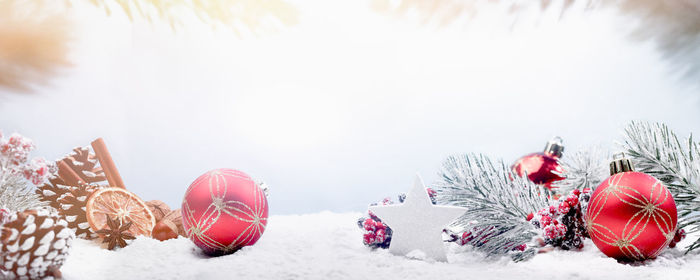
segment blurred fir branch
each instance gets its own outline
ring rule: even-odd
[[[622,145],[626,154],[632,159],[637,171],[646,173],[655,177],[666,184],[674,197],[678,211],[678,229],[684,228],[689,232],[695,232],[700,231],[700,180],[700,152],[698,148],[698,143],[694,142],[692,135],[683,141],[679,140],[676,134],[663,123],[652,123],[633,121],[626,128],[624,141]],[[687,252],[697,249],[700,245],[700,237],[687,248]]]
[[[436,22],[440,25],[448,25],[465,18],[470,19],[475,18],[486,5],[501,7],[516,22],[520,14],[530,9],[535,8],[542,12],[546,11],[554,6],[558,6],[560,15],[562,15],[570,9],[576,1],[572,0],[559,1],[557,5],[552,5],[554,1],[548,0],[522,1],[514,0],[400,0],[396,1],[388,0],[372,0],[371,4],[373,9],[381,13],[403,16],[415,12],[420,18],[423,23],[427,23]],[[579,0],[586,3],[586,7],[590,8],[600,1],[588,0]]]
[[[586,189],[594,190],[603,180],[609,176],[609,172],[606,164],[609,154],[601,148],[596,145],[588,149],[582,149],[570,155],[563,157],[560,161],[564,172],[557,175],[565,178],[559,181],[555,181],[552,186],[558,194],[566,195],[575,189],[581,190]]]
[[[44,1],[2,0],[0,4],[0,86],[14,91],[25,92],[31,92],[32,85],[43,84],[61,68],[70,65],[68,57],[70,37],[69,35],[70,23],[64,15],[49,7],[44,6]]]
[[[423,24],[434,23],[443,26],[459,22],[467,22],[474,19],[487,8],[495,8],[509,15],[508,19],[512,26],[531,15],[542,16],[550,12],[558,13],[560,19],[573,10],[587,12],[605,9],[611,9],[616,11],[622,16],[629,18],[628,30],[628,35],[635,40],[644,41],[651,41],[666,59],[677,66],[676,71],[692,82],[700,81],[700,34],[700,0],[676,0],[670,1],[648,0],[566,0],[562,1],[542,0],[372,0],[371,5],[374,10],[384,14],[401,16],[416,15]]]
[[[535,227],[527,221],[528,215],[550,205],[547,190],[517,175],[501,161],[495,162],[482,154],[469,154],[449,157],[444,163],[440,175],[441,179],[436,183],[437,198],[440,203],[464,207],[469,210],[453,225],[465,231],[469,231],[477,235],[474,239],[480,241],[476,249],[483,252],[488,256],[496,256],[509,255],[516,261],[526,260],[535,255],[536,249],[530,246],[524,251],[515,250],[519,245],[531,243],[538,233]]]
[[[160,0],[89,0],[93,5],[102,9],[109,15],[115,7],[121,10],[132,20],[139,17],[151,22],[157,19],[165,21],[174,29],[183,24],[183,19],[189,16],[193,16],[205,23],[214,25],[221,24],[231,28],[238,33],[245,30],[255,33],[262,31],[273,29],[275,24],[290,25],[296,24],[298,20],[298,12],[293,5],[284,0],[172,0],[168,1]]]
[[[34,188],[28,185],[22,176],[17,174],[12,174],[0,181],[0,208],[7,208],[10,212],[19,211],[44,206],[48,206],[48,202],[41,201],[39,195],[34,192]]]
[[[31,92],[34,86],[44,84],[61,69],[70,65],[68,58],[72,27],[68,11],[75,5],[86,1],[103,10],[110,16],[115,8],[122,11],[131,19],[142,18],[150,22],[161,20],[167,22],[173,30],[183,25],[188,18],[199,20],[214,27],[218,25],[227,26],[240,35],[244,30],[253,33],[274,30],[277,25],[292,25],[298,22],[298,11],[285,0],[64,0],[60,1],[48,0],[0,0],[0,89],[5,88],[13,92],[26,93]]]

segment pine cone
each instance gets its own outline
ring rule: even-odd
[[[59,269],[63,265],[72,244],[74,233],[67,226],[67,222],[47,208],[38,208],[12,214],[8,222],[2,226],[0,238],[0,268],[7,273],[4,275],[10,279],[56,279],[61,277]]]
[[[74,153],[63,159],[62,160],[68,164],[83,181],[88,184],[93,184],[105,182],[106,178],[102,168],[98,166],[98,161],[95,155],[91,153],[88,147],[83,147],[81,148],[74,148]]]
[[[58,201],[60,205],[58,209],[59,214],[68,222],[68,227],[74,230],[77,237],[88,239],[92,239],[97,236],[91,229],[86,216],[86,206],[88,198],[100,187],[92,185],[79,184],[77,187],[73,187],[71,191],[61,196]]]
[[[70,191],[70,186],[67,186],[61,178],[57,176],[51,176],[49,179],[49,183],[47,183],[42,186],[37,188],[36,192],[40,197],[41,201],[47,201],[52,208],[59,209],[60,205],[58,201],[59,198]]]
[[[54,176],[49,179],[49,183],[37,188],[36,193],[40,195],[42,201],[47,201],[51,207],[57,209],[59,214],[68,222],[68,227],[74,230],[77,237],[88,239],[97,237],[90,228],[86,218],[85,209],[87,198],[96,190],[103,187],[97,183],[106,183],[106,178],[95,156],[91,154],[89,148],[84,147],[82,148],[75,148],[72,154],[58,161],[62,161],[66,163],[73,172],[78,175],[83,182],[90,185],[77,183],[72,180],[58,176]]]

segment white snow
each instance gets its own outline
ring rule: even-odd
[[[162,242],[147,238],[139,237],[128,247],[114,251],[103,250],[95,241],[77,240],[62,271],[65,279],[295,279],[500,279],[608,279],[621,280],[666,279],[671,280],[698,279],[700,272],[700,254],[685,255],[677,249],[666,250],[659,258],[642,264],[632,265],[619,264],[615,260],[605,257],[588,239],[582,252],[555,251],[538,255],[527,262],[513,263],[507,259],[485,260],[478,253],[455,244],[447,245],[449,263],[443,263],[390,255],[387,250],[372,250],[362,245],[362,233],[355,223],[361,213],[341,213],[322,212],[317,214],[270,217],[266,231],[258,244],[243,249],[234,254],[221,257],[205,257],[186,237]],[[686,239],[679,245],[684,246],[690,239]]]

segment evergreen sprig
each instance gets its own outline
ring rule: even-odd
[[[689,232],[700,231],[700,216],[698,212],[700,208],[700,152],[698,148],[698,143],[694,142],[692,135],[682,141],[678,138],[676,134],[663,123],[653,123],[633,121],[624,130],[624,141],[622,145],[627,156],[631,158],[637,171],[647,173],[665,183],[674,197],[678,211],[678,229],[682,228]],[[700,237],[686,248],[686,253],[700,247]]]
[[[0,208],[6,208],[11,211],[23,211],[27,209],[35,208],[48,205],[48,202],[40,201],[38,194],[34,194],[34,187],[29,185],[25,179],[20,174],[13,174],[6,177],[0,184]]]
[[[544,188],[533,183],[517,175],[501,161],[494,162],[486,156],[479,154],[468,154],[460,156],[451,156],[444,163],[440,174],[441,178],[435,185],[439,202],[469,209],[454,225],[465,231],[470,231],[478,235],[474,238],[480,241],[476,248],[490,256],[496,256],[509,255],[516,261],[526,260],[535,255],[536,250],[530,246],[524,251],[513,250],[520,245],[531,243],[534,237],[538,234],[535,227],[526,220],[528,215],[550,205],[548,191]]]
[[[594,146],[587,149],[582,149],[570,155],[567,155],[560,160],[564,172],[556,174],[565,178],[561,180],[551,183],[553,188],[558,194],[567,194],[575,189],[582,190],[587,189],[594,190],[603,180],[609,176],[609,172],[605,163],[609,154],[598,146]]]
[[[169,24],[173,30],[184,25],[185,19],[194,18],[208,24],[223,24],[238,32],[247,30],[253,33],[274,29],[275,24],[292,25],[298,22],[298,12],[295,6],[286,0],[270,0],[266,1],[246,0],[172,0],[168,1],[156,0],[90,0],[92,4],[99,8],[104,9],[107,14],[111,14],[114,9],[121,10],[132,20],[137,17],[145,19],[150,22],[161,19]]]

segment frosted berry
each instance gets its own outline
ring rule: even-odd
[[[370,233],[365,233],[363,236],[363,243],[366,245],[372,245],[375,241],[376,235],[372,232],[368,232]]]
[[[374,225],[374,230],[377,231],[381,230],[385,230],[387,226],[382,222],[375,222]]]
[[[374,220],[370,219],[365,219],[365,221],[363,223],[363,228],[368,231],[374,231],[375,227],[375,223]]]
[[[679,242],[686,237],[686,233],[684,229],[679,229],[676,233],[673,240],[677,243],[678,242]]]
[[[530,221],[534,218],[534,214],[532,213],[530,213],[526,218],[527,221]]]
[[[376,236],[375,241],[375,242],[380,243],[384,242],[386,237],[386,233],[384,229],[379,229],[378,231],[377,229],[375,236]]]
[[[566,200],[566,201],[570,206],[574,206],[578,205],[579,201],[578,196],[576,195],[569,195]]]
[[[674,237],[669,244],[670,249],[671,248],[675,248],[676,244],[685,238],[686,237],[686,233],[684,229],[680,229],[678,230],[677,230],[674,236]]]
[[[539,210],[531,219],[528,215],[528,221],[536,227],[540,229],[544,243],[552,246],[561,248],[565,250],[580,249],[583,247],[582,239],[588,236],[585,226],[585,222],[583,218],[583,208],[587,206],[587,202],[591,196],[584,191],[574,190],[568,195],[559,196],[557,201],[551,205]]]
[[[547,225],[549,226],[544,227],[544,234],[545,238],[549,239],[553,239],[556,238],[556,226],[552,225]]]
[[[566,226],[563,225],[563,224],[560,224],[556,225],[557,232],[557,236],[564,236],[566,234],[567,230]]]
[[[564,201],[560,203],[558,209],[559,214],[567,214],[571,208],[568,202]]]
[[[548,216],[542,216],[540,220],[540,225],[542,228],[546,227],[552,223],[552,219],[551,217],[547,215]]]

